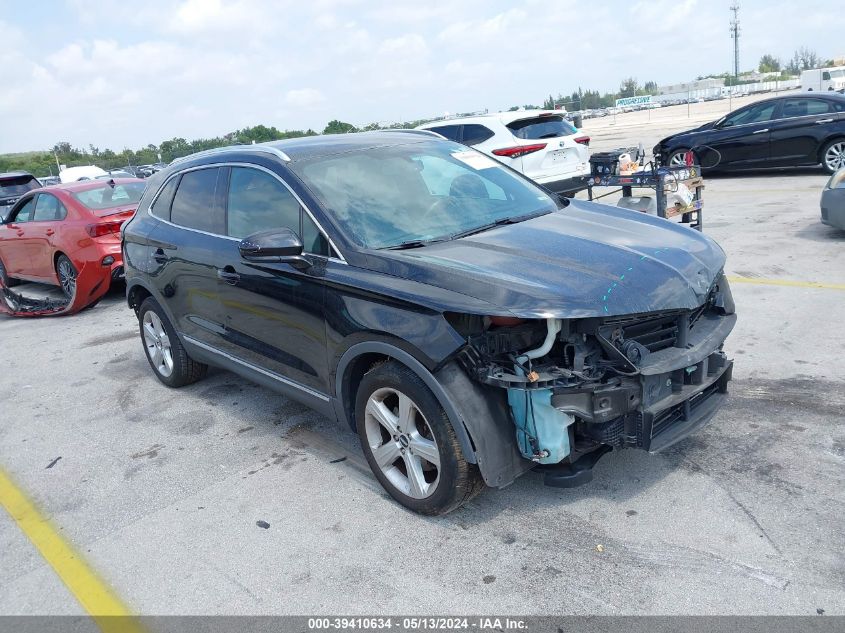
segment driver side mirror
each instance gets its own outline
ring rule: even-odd
[[[282,228],[260,232],[244,238],[239,244],[239,251],[242,258],[250,262],[287,263],[298,269],[304,269],[311,266],[311,262],[303,256],[303,245],[298,235],[288,228]]]

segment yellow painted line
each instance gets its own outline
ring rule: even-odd
[[[837,284],[814,282],[810,282],[790,280],[769,279],[759,278],[751,278],[735,276],[727,276],[728,280],[732,283],[742,283],[764,285],[810,288],[837,290],[845,290],[845,284]]]
[[[42,515],[34,505],[0,467],[0,503],[48,563],[85,610],[94,620],[103,633],[142,633],[144,630],[121,601],[64,538],[54,529],[47,518]]]

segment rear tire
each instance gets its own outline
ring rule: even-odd
[[[837,138],[827,143],[823,148],[821,152],[821,161],[822,165],[828,173],[832,174],[842,168],[845,168],[845,138]]]
[[[416,374],[398,362],[388,361],[375,365],[362,379],[356,395],[356,424],[365,456],[375,476],[388,493],[399,503],[416,512],[428,515],[446,514],[470,500],[485,486],[476,465],[467,462],[448,416],[433,393]]]
[[[187,353],[161,307],[152,297],[148,297],[141,305],[138,312],[140,334],[146,357],[157,378],[168,387],[177,388],[199,381],[207,374],[208,366],[192,359]]]
[[[78,272],[70,259],[65,254],[60,254],[56,261],[56,271],[60,286],[66,298],[70,301],[74,298],[76,290],[76,284]]]

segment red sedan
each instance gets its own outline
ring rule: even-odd
[[[92,180],[54,186],[35,190],[22,197],[9,214],[5,223],[0,225],[0,280],[6,286],[13,285],[16,279],[60,285],[69,301],[74,298],[78,273],[86,266],[98,266],[113,281],[123,277],[123,266],[119,234],[121,225],[133,215],[144,190],[144,180],[127,178],[108,180]]]

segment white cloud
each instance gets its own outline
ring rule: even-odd
[[[300,89],[295,89],[287,91],[285,98],[285,103],[294,108],[310,109],[323,106],[326,101],[325,96],[318,90],[311,88],[304,88]]]
[[[36,149],[65,139],[79,146],[136,147],[174,137],[206,137],[261,123],[289,129],[320,128],[335,117],[357,124],[532,103],[538,104],[550,94],[567,93],[579,88],[614,90],[625,76],[667,84],[729,69],[732,57],[727,4],[696,0],[609,0],[601,4],[584,0],[464,0],[460,3],[438,0],[266,0],[101,0],[95,12],[86,0],[66,0],[53,11],[31,15],[8,2],[0,13],[0,65],[4,70],[4,88],[0,93],[0,152]],[[787,59],[798,46],[811,46],[824,58],[845,54],[841,34],[845,29],[845,14],[818,0],[742,0],[742,67],[752,68],[764,52]]]

